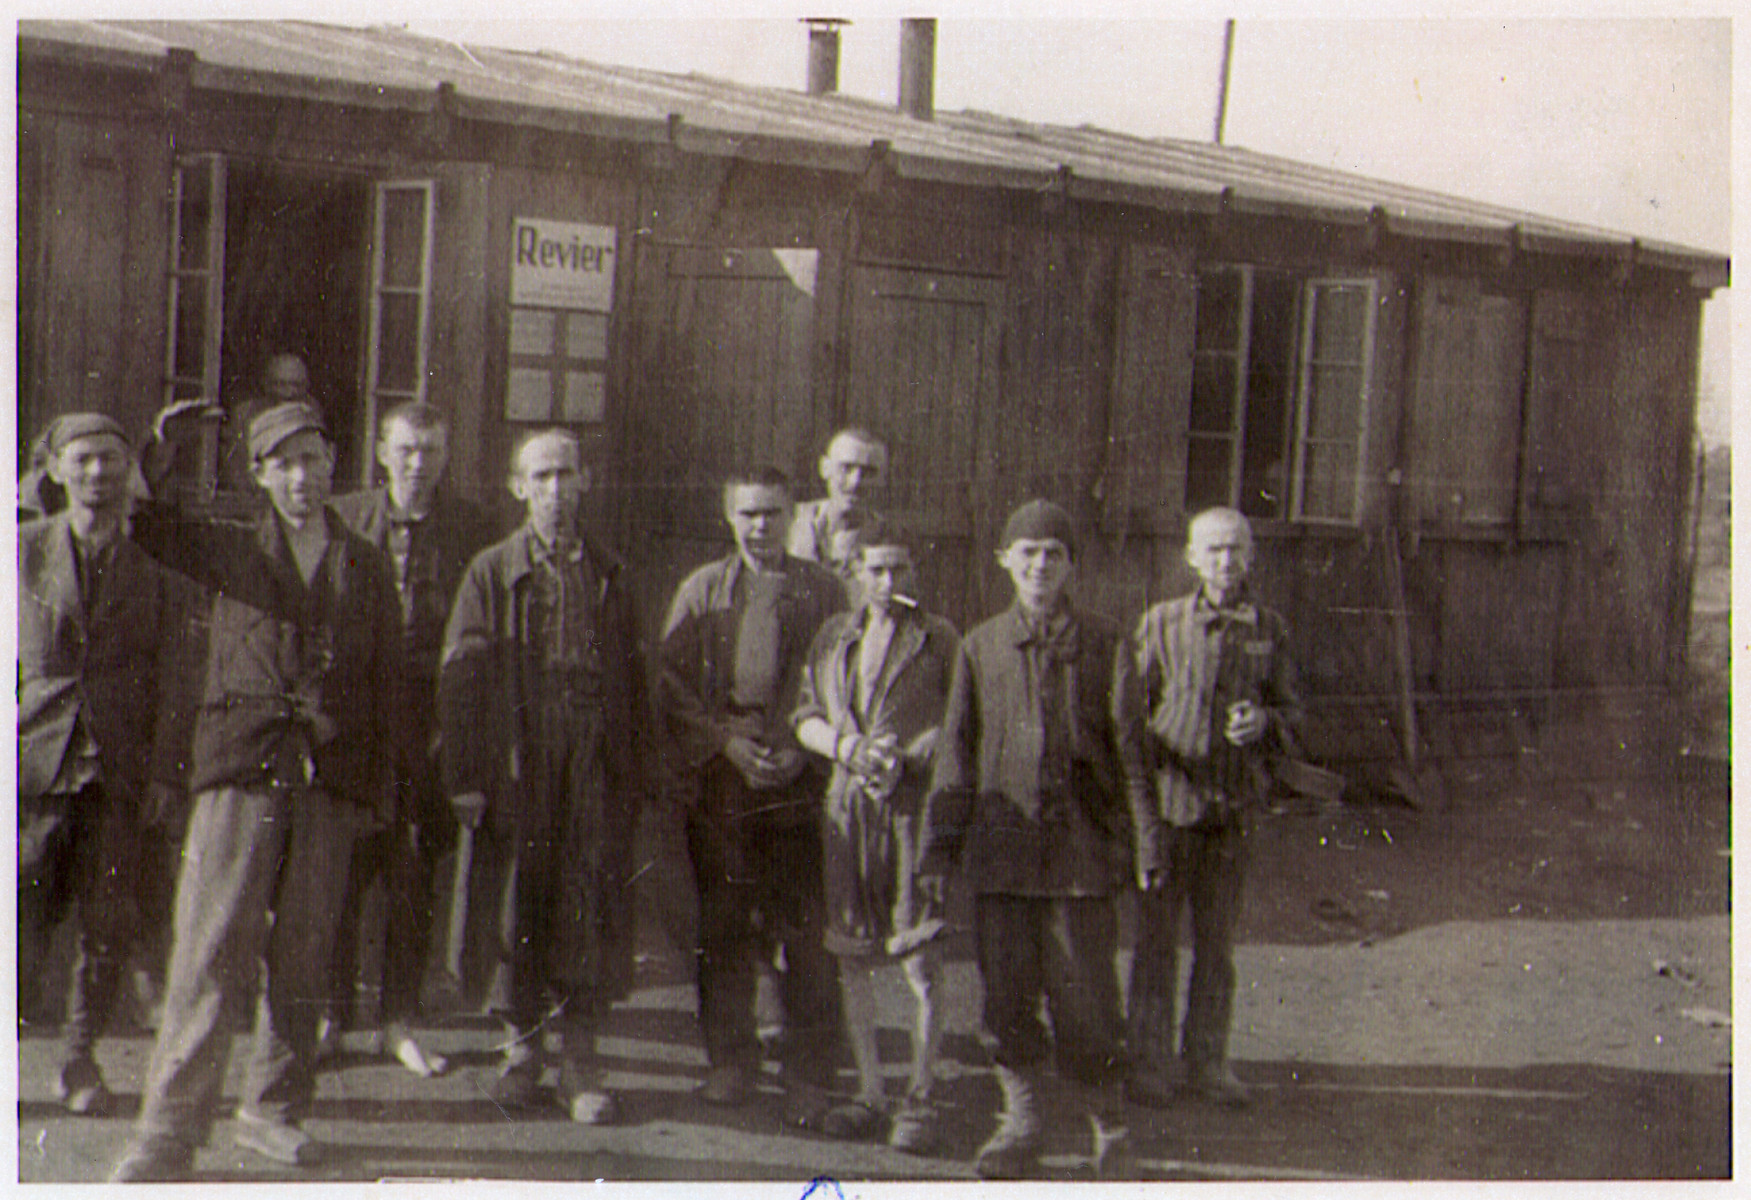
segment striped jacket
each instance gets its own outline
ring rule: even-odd
[[[1160,827],[1196,825],[1245,804],[1258,793],[1267,756],[1290,745],[1304,711],[1284,621],[1278,614],[1245,598],[1226,610],[1215,609],[1201,591],[1153,606],[1140,618],[1132,643],[1147,708],[1146,763],[1155,780],[1154,796],[1145,794],[1133,815],[1139,869],[1156,868]],[[1227,706],[1243,699],[1265,708],[1271,725],[1265,737],[1245,748],[1233,747],[1221,737]]]

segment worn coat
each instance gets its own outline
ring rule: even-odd
[[[533,544],[538,535],[528,525],[476,556],[462,579],[446,631],[439,681],[438,705],[445,786],[450,796],[482,792],[487,798],[486,823],[503,842],[549,834],[551,797],[532,793],[527,763],[537,761],[543,646],[531,612],[540,582]],[[585,940],[601,957],[589,964],[594,984],[610,995],[623,994],[631,980],[635,908],[630,895],[636,867],[634,841],[639,815],[650,793],[648,687],[632,594],[624,562],[587,535],[582,541],[599,591],[593,599],[598,625],[593,631],[602,664],[603,778],[600,813],[573,813],[575,830],[591,829],[600,840],[585,857],[597,865],[587,882],[608,904],[565,907],[576,921],[593,911],[601,915]],[[564,940],[580,933],[575,926],[558,934]]]
[[[1075,646],[1068,669],[1066,716],[1073,769],[1071,805],[1045,812],[1040,800],[1040,770],[1044,736],[1040,699],[1030,681],[1027,646],[1034,636],[1017,605],[969,631],[958,653],[927,805],[924,869],[940,873],[957,854],[976,893],[1044,897],[1105,896],[1128,874],[1130,794],[1145,785],[1141,764],[1141,707],[1128,643],[1113,622],[1069,608]]]
[[[922,842],[923,799],[929,780],[929,763],[906,760],[893,792],[880,800],[868,794],[849,770],[835,763],[824,799],[825,889],[829,915],[828,944],[836,953],[868,953],[879,948],[888,936],[920,919],[911,886]],[[955,628],[946,619],[916,611],[901,614],[865,709],[857,705],[859,654],[866,623],[864,609],[831,616],[817,634],[802,676],[793,728],[815,717],[827,722],[838,736],[893,734],[902,750],[923,734],[940,726],[959,639]]]
[[[69,518],[63,513],[19,527],[18,788],[21,799],[36,800],[54,783],[80,718],[98,745],[105,794],[126,801],[143,802],[149,778],[169,782],[179,778],[180,755],[158,741],[165,698],[176,692],[171,642],[197,604],[197,591],[189,581],[162,568],[125,537],[117,542],[92,612],[83,607]]]
[[[537,567],[533,554],[534,530],[527,526],[477,555],[462,578],[446,631],[439,683],[439,714],[444,743],[444,778],[448,794],[484,793],[488,798],[488,818],[508,832],[525,806],[518,766],[531,733],[522,718],[536,710],[532,690],[540,677],[542,649],[537,631],[530,628],[530,610]],[[595,605],[601,626],[596,632],[602,660],[607,781],[617,806],[616,827],[630,828],[646,795],[649,757],[648,684],[627,568],[619,558],[587,534],[582,541],[599,585]]]
[[[189,787],[196,792],[217,788],[316,787],[387,819],[391,811],[388,715],[400,708],[401,684],[396,646],[400,635],[399,607],[382,552],[351,531],[333,512],[323,512],[330,540],[316,587],[304,584],[277,515],[270,511],[251,528],[188,520],[155,505],[135,516],[135,537],[149,553],[213,591],[207,636],[207,666],[196,724]]]

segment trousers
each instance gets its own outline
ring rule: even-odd
[[[754,1013],[756,960],[781,949],[785,965],[778,981],[786,1032],[780,1059],[786,1077],[825,1088],[831,1086],[836,1072],[841,1023],[837,964],[824,945],[825,917],[821,832],[817,820],[800,821],[785,811],[796,787],[754,792],[728,760],[719,755],[704,766],[699,807],[688,815],[687,835],[700,905],[697,974],[700,1022],[708,1056],[714,1067],[757,1068],[760,1053]]]
[[[1116,968],[1117,916],[1111,897],[1045,897],[981,894],[975,900],[975,941],[984,994],[983,1023],[998,1065],[1022,1072],[1036,1069],[1055,1046],[1058,1075],[1079,1083],[1099,1087],[1117,1082],[1122,1076],[1124,1054]],[[1051,1033],[1039,1018],[1042,997],[1049,1007]]]
[[[164,1010],[148,1068],[139,1124],[143,1137],[199,1145],[205,1141],[215,1117],[232,1034],[243,1028],[253,1003],[254,1021],[241,1108],[271,1120],[296,1121],[306,1110],[315,1090],[316,1026],[328,998],[328,969],[357,820],[351,804],[314,790],[220,788],[198,793],[191,812],[178,878]]]
[[[34,980],[56,927],[73,911],[77,914],[76,944],[63,1029],[67,1059],[89,1056],[95,1043],[109,1028],[121,999],[130,949],[137,929],[135,895],[139,887],[140,830],[134,804],[108,794],[95,782],[72,796],[44,797],[24,805],[18,819],[21,830],[34,827],[44,833],[21,848],[18,866],[19,982]]]
[[[1128,998],[1129,1046],[1138,1071],[1165,1071],[1175,1058],[1175,1019],[1178,978],[1178,937],[1182,913],[1189,909],[1193,936],[1193,962],[1178,1053],[1191,1063],[1219,1063],[1225,1059],[1236,982],[1233,951],[1250,848],[1249,821],[1241,812],[1215,825],[1165,829],[1166,871],[1162,887],[1139,894],[1136,944]]]

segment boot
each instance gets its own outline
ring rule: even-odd
[[[1036,1093],[1037,1078],[999,1065],[996,1073],[1003,1095],[1003,1107],[996,1130],[978,1152],[975,1168],[983,1179],[1025,1179],[1035,1166],[1042,1147],[1041,1124]]]
[[[1208,1101],[1225,1107],[1244,1108],[1251,1104],[1251,1092],[1237,1077],[1224,1058],[1208,1061],[1194,1061],[1188,1064],[1187,1090]]]
[[[1085,1106],[1092,1134],[1092,1168],[1095,1180],[1135,1180],[1139,1178],[1124,1108],[1124,1093],[1118,1084],[1090,1086],[1085,1095]]]

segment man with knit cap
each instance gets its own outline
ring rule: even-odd
[[[1144,752],[1151,786],[1134,794],[1135,866],[1139,897],[1137,942],[1129,993],[1130,1049],[1134,1060],[1128,1090],[1134,1101],[1161,1107],[1173,1099],[1184,1066],[1186,1089],[1201,1098],[1236,1108],[1250,1102],[1247,1090],[1228,1065],[1226,1053],[1235,984],[1233,946],[1255,809],[1264,781],[1264,759],[1274,748],[1285,747],[1303,711],[1285,625],[1279,614],[1257,605],[1246,586],[1254,549],[1249,521],[1237,510],[1216,507],[1196,515],[1189,524],[1186,558],[1200,582],[1191,594],[1152,606],[1139,621],[1133,645],[1148,717]],[[1178,1056],[1175,1052],[1178,935],[1182,913],[1189,910],[1193,934],[1193,961]]]
[[[152,751],[171,692],[171,635],[194,601],[192,585],[147,557],[127,536],[128,480],[134,455],[121,425],[100,413],[74,413],[57,418],[39,441],[44,471],[65,498],[64,509],[18,529],[19,574],[18,743],[18,890],[20,982],[36,981],[50,935],[71,908],[76,914],[76,954],[67,998],[66,1045],[54,1083],[56,1096],[76,1115],[102,1115],[112,1100],[96,1062],[94,1047],[114,1018],[137,925],[141,846],[149,810],[148,783],[172,763]]]
[[[1014,604],[971,630],[963,640],[954,669],[927,807],[921,887],[939,892],[943,875],[957,860],[975,894],[975,940],[984,993],[983,1025],[993,1051],[1004,1104],[997,1129],[978,1153],[977,1170],[985,1178],[1020,1178],[1031,1172],[1042,1149],[1040,1090],[1046,1060],[1055,1053],[1057,1075],[1078,1090],[1093,1130],[1093,1158],[1097,1176],[1122,1178],[1128,1170],[1128,1139],[1122,1116],[1123,1036],[1116,977],[1117,919],[1113,896],[1127,873],[1129,793],[1141,785],[1139,705],[1128,647],[1115,624],[1077,608],[1068,597],[1076,542],[1071,517],[1057,504],[1037,499],[1013,511],[1005,526],[996,559],[1015,585]],[[1042,997],[1050,1007],[1050,1032],[1039,1016]]]
[[[321,415],[309,405],[289,402],[260,413],[247,432],[253,477],[270,507],[253,529],[188,520],[158,504],[137,512],[134,532],[144,549],[213,590],[204,690],[194,731],[189,784],[194,797],[178,884],[165,1002],[133,1138],[112,1182],[186,1179],[216,1116],[231,1035],[255,1008],[254,1034],[237,1117],[237,1145],[287,1166],[317,1161],[321,1148],[297,1123],[315,1094],[316,1023],[327,997],[328,966],[354,835],[382,826],[390,800],[388,716],[398,707],[399,608],[386,559],[326,508],[335,457]]]

